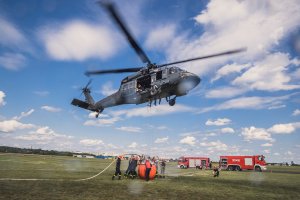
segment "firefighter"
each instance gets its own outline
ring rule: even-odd
[[[116,170],[114,175],[112,176],[112,180],[114,180],[115,176],[118,176],[119,181],[121,178],[121,173],[120,169],[121,161],[121,156],[118,156],[116,163]]]
[[[145,174],[146,180],[147,181],[149,181],[149,177],[152,165],[150,162],[150,157],[148,157],[145,162],[146,170]]]
[[[164,178],[165,178],[165,170],[166,164],[165,160],[162,160],[161,165],[160,163],[161,177]]]
[[[215,177],[219,177],[219,169],[215,166],[213,170],[213,176]]]

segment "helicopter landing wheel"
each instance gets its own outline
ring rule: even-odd
[[[169,100],[169,104],[170,106],[174,106],[176,102],[176,98],[171,99]]]

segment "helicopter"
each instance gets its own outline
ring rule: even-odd
[[[204,56],[192,58],[184,60],[162,64],[156,64],[152,62],[143,50],[138,44],[120,16],[114,4],[109,1],[99,1],[98,4],[104,8],[125,36],[131,46],[141,60],[147,66],[141,67],[104,70],[88,71],[84,74],[88,76],[93,75],[117,73],[122,73],[135,72],[122,80],[118,91],[97,102],[96,103],[91,95],[91,91],[89,87],[91,79],[83,89],[81,90],[85,97],[85,101],[74,98],[71,103],[73,105],[91,111],[96,112],[96,119],[105,108],[126,104],[140,104],[149,102],[150,108],[153,102],[155,106],[160,103],[164,97],[170,106],[174,106],[176,102],[176,98],[185,95],[199,84],[201,80],[199,76],[174,65],[177,64],[226,55],[238,53],[246,50],[242,48]]]

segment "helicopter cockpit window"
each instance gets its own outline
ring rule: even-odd
[[[169,74],[171,74],[176,73],[178,69],[175,67],[171,67],[169,70]]]

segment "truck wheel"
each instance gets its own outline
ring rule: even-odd
[[[179,167],[182,169],[184,169],[184,166],[182,165]]]
[[[240,166],[236,166],[236,171],[241,171],[241,170]]]
[[[228,166],[227,170],[228,168],[228,171],[233,171],[233,166]]]
[[[255,171],[260,172],[262,171],[260,167],[258,166],[256,166],[255,169]]]

